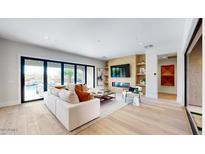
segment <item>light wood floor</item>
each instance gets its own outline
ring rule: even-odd
[[[158,96],[158,98],[161,99],[174,100],[176,100],[176,96],[177,98],[176,94],[160,93],[159,91]]]
[[[118,134],[122,135],[125,134],[191,134],[191,130],[183,107],[179,107],[162,104],[148,104],[144,103],[139,107],[137,107],[132,105],[128,105],[111,114],[106,117],[99,120],[97,122],[81,131],[79,134],[107,134],[105,135],[114,134],[112,135]],[[44,105],[38,102],[29,103],[10,107],[0,108],[0,134],[68,134],[68,132],[59,122],[48,110]]]
[[[0,134],[34,134],[38,135],[39,134],[65,134],[67,133],[66,129],[62,126],[54,116],[54,115],[49,112],[46,106],[45,106],[39,102],[33,102],[31,103],[25,103],[25,104],[8,107],[0,108]]]
[[[139,134],[144,135],[153,134],[157,134],[161,135],[165,134],[169,135],[170,134],[192,134],[192,133],[187,117],[185,113],[185,109],[182,107],[170,106],[163,104],[157,104],[153,105],[144,103],[139,107],[131,105],[128,105],[117,111],[113,113],[107,117],[103,119],[98,121],[94,124],[79,133],[80,134],[107,134],[111,135],[120,134],[118,135],[125,134],[129,135],[132,134]]]

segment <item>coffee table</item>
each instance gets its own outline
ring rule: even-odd
[[[116,93],[114,92],[99,92],[95,94],[94,93],[94,97],[100,99],[100,102],[103,102],[109,100],[117,98],[116,97]]]

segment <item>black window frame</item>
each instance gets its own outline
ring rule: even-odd
[[[24,103],[36,101],[42,100],[45,98],[30,100],[26,101],[25,102],[24,97],[25,92],[24,94],[25,88],[24,90],[25,78],[25,60],[34,60],[43,61],[44,73],[44,92],[48,90],[47,79],[48,79],[47,74],[47,72],[48,62],[61,63],[61,84],[64,85],[64,64],[67,64],[74,65],[74,73],[75,71],[74,78],[74,82],[76,85],[77,79],[77,66],[84,66],[85,68],[85,84],[87,84],[87,67],[93,67],[93,88],[95,88],[95,66],[93,65],[89,65],[85,64],[77,63],[62,61],[46,59],[38,58],[29,57],[25,56],[21,56],[20,58],[21,68],[21,75],[20,79],[21,87],[21,103]]]

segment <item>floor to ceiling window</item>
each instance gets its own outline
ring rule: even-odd
[[[75,65],[71,64],[64,64],[64,84],[67,85],[69,83],[75,83]]]
[[[87,67],[87,87],[89,88],[93,88],[94,86],[94,68],[92,67]]]
[[[80,84],[85,84],[86,83],[85,78],[86,73],[85,72],[85,66],[77,65],[77,83]]]
[[[95,67],[90,65],[87,65],[71,63],[58,61],[54,61],[45,59],[32,58],[28,57],[21,57],[21,101],[24,102],[29,102],[31,101],[43,99],[44,90],[45,91],[47,91],[51,86],[62,85],[67,85],[68,83],[72,83],[87,84],[89,88],[94,88],[95,86]]]
[[[44,68],[43,61],[33,60],[25,60],[25,68],[24,75],[25,73],[24,95],[24,100],[27,101],[37,99],[43,98],[44,86],[44,79],[43,81],[44,75]]]
[[[53,86],[61,85],[61,63],[49,62],[47,64],[47,82],[48,88],[52,86]]]

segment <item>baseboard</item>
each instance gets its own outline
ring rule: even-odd
[[[0,108],[5,107],[16,105],[19,105],[21,103],[15,103],[18,101],[10,101],[8,102],[0,102]]]
[[[157,99],[157,96],[152,94],[147,94],[147,92],[145,96],[148,98],[155,99]]]

